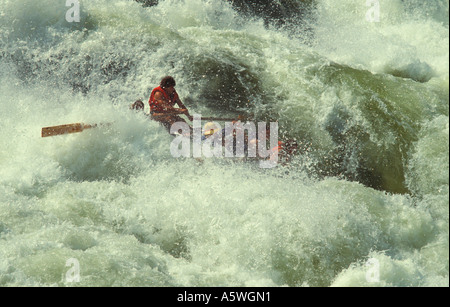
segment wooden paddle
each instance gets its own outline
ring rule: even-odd
[[[201,117],[202,120],[213,121],[227,121],[231,122],[238,121],[243,121],[250,120],[251,116],[247,116],[239,115],[237,119],[235,118],[227,118],[209,117]],[[189,119],[192,121],[193,119],[192,115]]]
[[[93,128],[100,126],[106,126],[111,125],[111,123],[101,124],[93,124],[75,123],[67,124],[55,126],[51,126],[42,128],[41,135],[43,137],[55,136],[60,135],[75,133],[81,132],[86,129]],[[161,117],[171,115],[180,114],[184,114],[184,110],[180,109],[175,112],[167,114],[166,113],[154,114],[151,116],[156,117]]]
[[[185,115],[186,110],[184,109],[177,109],[170,112],[162,113],[155,113],[151,114],[151,117],[154,118],[164,117],[176,115]],[[223,118],[213,117],[201,117],[201,120],[214,121],[235,121],[240,119]],[[188,116],[189,120],[192,121],[193,121],[193,116]]]
[[[231,121],[229,122],[240,120],[238,119],[225,118],[209,117],[201,117],[201,120],[214,121]],[[191,119],[189,120],[193,121],[193,117],[192,116],[188,118]]]
[[[54,136],[59,135],[75,133],[84,131],[85,129],[94,128],[100,126],[107,126],[111,124],[112,123],[101,124],[97,125],[97,124],[90,125],[92,124],[76,123],[71,123],[73,124],[69,124],[54,126],[46,127],[42,128],[41,136],[44,137]]]
[[[212,121],[227,121],[231,122],[238,121],[244,121],[248,119],[249,118],[239,115],[237,119],[235,118],[227,118],[209,117],[201,117],[201,120]],[[190,121],[193,121],[193,117],[191,116],[188,117]]]
[[[70,124],[46,127],[42,128],[41,136],[44,137],[54,136],[75,133],[81,132],[86,129],[98,127],[99,125],[95,124],[74,123]],[[155,118],[162,117],[173,115],[181,114],[185,114],[186,110],[184,109],[178,109],[169,113],[155,113],[150,116]],[[241,120],[240,115],[237,119],[226,118],[208,117],[202,117],[201,120],[214,121],[232,121]],[[100,126],[107,126],[112,124],[110,122],[105,124],[100,124]],[[189,120],[193,121],[193,116],[188,116]]]
[[[163,113],[155,113],[151,114],[151,117],[154,118],[164,117],[174,115],[186,115],[187,109],[179,109],[175,108],[168,111],[167,111]],[[232,122],[233,121],[246,120],[249,118],[244,116],[239,115],[237,119],[235,118],[229,118],[209,117],[201,117],[201,120],[214,121],[228,121]],[[187,116],[190,121],[193,121],[193,116]]]

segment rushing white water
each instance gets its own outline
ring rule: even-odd
[[[225,0],[166,0],[153,7],[143,7],[134,1],[80,1],[80,22],[67,23],[65,1],[0,0],[0,286],[448,286],[448,210],[449,146],[448,99],[448,1],[380,1],[380,22],[368,22],[366,0],[315,1],[312,17],[308,15],[308,33],[298,33],[295,22],[280,29],[238,14]],[[158,124],[128,109],[128,105],[140,97],[145,101],[163,75],[174,75],[178,92],[193,114],[232,116],[250,111],[259,120],[278,120],[281,136],[297,138],[302,144],[302,154],[295,157],[290,165],[261,170],[257,165],[231,159],[177,159],[170,155],[171,136]],[[40,137],[41,127],[77,122],[113,124],[75,134],[45,138]],[[79,282],[69,279],[72,268],[79,268]],[[73,258],[80,267],[70,265]]]

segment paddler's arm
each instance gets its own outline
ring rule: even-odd
[[[179,99],[175,102],[182,108],[175,108],[169,105],[163,94],[160,92],[156,92],[155,95],[155,99],[160,106],[163,106],[164,112],[165,115],[171,114],[175,115],[180,114],[184,114],[188,116],[189,116],[189,113],[187,109],[182,102]]]
[[[193,117],[189,114],[189,112],[187,108],[182,102],[179,98],[176,102],[180,108],[180,109],[184,109],[185,111],[186,112],[182,114],[184,114],[189,118]]]

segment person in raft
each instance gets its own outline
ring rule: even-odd
[[[293,156],[299,153],[299,147],[298,142],[294,139],[289,139],[285,141],[279,141],[277,145],[269,151],[269,157],[263,159],[274,159],[275,155],[277,156],[279,162],[283,165],[287,165],[291,160]],[[226,146],[225,137],[226,139],[226,130],[224,129],[220,130],[218,126],[213,122],[209,122],[205,124],[203,129],[204,133],[201,139],[203,141],[217,134],[222,134],[222,146]],[[256,148],[257,153],[258,151],[259,142],[258,137],[251,139],[249,139],[247,134],[245,134],[244,139],[244,152],[248,154],[248,147],[254,145]],[[270,129],[268,126],[266,129],[266,139],[269,140],[270,138]],[[236,148],[237,144],[233,140],[233,153],[236,154]],[[236,130],[232,131],[234,138],[236,135]]]
[[[144,111],[144,103],[139,99],[129,106],[129,109],[132,110],[140,111]]]
[[[178,115],[185,115],[189,118],[192,118],[187,109],[180,99],[175,89],[176,83],[173,77],[169,76],[165,76],[161,81],[159,86],[153,89],[149,99],[150,111],[151,118],[159,122],[169,131],[172,124],[176,122],[187,122]],[[174,108],[176,103],[180,108]]]

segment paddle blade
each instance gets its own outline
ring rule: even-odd
[[[46,127],[42,128],[42,137],[61,135],[65,134],[81,132],[85,129],[94,127],[97,125],[86,125],[82,123],[72,123],[74,124],[69,124],[56,126]]]

